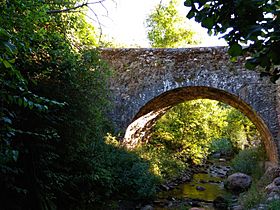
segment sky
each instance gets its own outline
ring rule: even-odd
[[[147,32],[144,23],[147,17],[155,7],[158,4],[162,1],[164,3],[168,3],[170,0],[106,0],[104,3],[104,8],[100,5],[93,5],[92,9],[95,11],[98,16],[99,20],[102,25],[102,33],[108,36],[113,38],[117,43],[121,43],[132,46],[149,47],[149,42],[147,38]],[[202,42],[199,46],[217,46],[226,45],[226,42],[224,40],[220,40],[216,37],[209,37],[205,29],[202,28],[199,24],[192,20],[190,23],[193,30],[197,31],[199,36],[202,38]],[[186,16],[188,10],[183,4],[184,0],[180,0],[180,6],[177,10],[184,16]]]

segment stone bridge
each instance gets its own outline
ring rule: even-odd
[[[168,109],[177,104],[188,100],[201,99],[212,99],[220,101],[230,105],[238,109],[242,112],[254,123],[261,134],[269,159],[274,162],[278,163],[279,156],[278,152],[278,148],[280,144],[280,83],[274,84],[270,82],[268,78],[260,78],[258,71],[251,71],[244,68],[244,59],[240,58],[234,62],[230,60],[225,47],[213,47],[215,48],[161,49],[102,49],[101,54],[104,59],[108,61],[114,72],[110,80],[110,88],[112,92],[113,109],[110,115],[118,131],[123,134],[125,143],[129,145],[133,145],[140,140],[148,136],[151,128],[159,117],[161,117]]]

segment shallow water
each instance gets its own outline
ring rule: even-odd
[[[199,202],[200,206],[203,206],[204,209],[210,210],[214,210],[213,202],[217,197],[230,198],[231,194],[225,190],[223,180],[223,178],[216,176],[208,171],[210,173],[200,173],[194,174],[191,182],[183,183],[179,185],[175,188],[171,190],[167,191],[163,191],[158,194],[158,200],[186,200],[194,200],[194,202]],[[167,209],[175,209],[166,207],[164,208],[160,208],[154,208],[157,210],[162,209],[160,210]],[[227,163],[218,164],[218,162],[213,165],[221,165],[225,166]],[[198,188],[201,188],[205,190],[199,190]],[[184,206],[186,205],[181,205]]]
[[[199,174],[194,174],[193,179],[192,181],[188,183],[184,183],[178,186],[174,189],[169,191],[160,192],[158,196],[160,197],[158,198],[166,198],[171,196],[172,197],[180,199],[181,198],[185,198],[198,199],[211,202],[215,200],[218,196],[224,196],[229,193],[224,189],[224,186],[221,178],[217,177],[214,177],[208,174],[202,173],[197,173]],[[202,191],[195,188],[199,186],[204,188],[206,189]]]

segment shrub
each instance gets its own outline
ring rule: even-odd
[[[263,169],[259,162],[264,160],[265,156],[264,152],[262,147],[258,148],[252,148],[243,150],[239,152],[231,162],[231,165],[234,171],[237,172],[241,172],[250,175],[254,175],[254,177],[258,178],[262,175]]]
[[[169,151],[162,147],[154,147],[150,145],[144,145],[138,147],[136,153],[142,158],[150,162],[150,171],[155,175],[163,182],[166,180],[169,180],[177,177],[181,175],[188,167],[188,165],[180,159],[175,156],[174,154],[169,152]]]
[[[111,164],[107,164],[108,169],[113,175],[114,180],[111,181],[115,189],[113,193],[114,195],[124,199],[128,198],[131,200],[139,200],[148,199],[154,196],[156,191],[156,187],[157,181],[156,177],[150,172],[150,163],[147,161],[138,157],[138,155],[133,152],[129,152],[124,149],[119,148],[111,147],[107,153],[107,159],[104,163],[108,162]]]
[[[263,202],[265,198],[265,193],[260,189],[259,189],[255,183],[253,183],[249,190],[245,193],[239,197],[239,199],[242,205],[245,209],[250,209]]]
[[[232,144],[230,140],[225,138],[221,138],[217,139],[214,139],[211,143],[210,150],[212,153],[216,153],[216,152],[224,154],[231,154],[233,152],[233,148]]]

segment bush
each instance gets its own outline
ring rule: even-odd
[[[250,175],[255,175],[253,176],[259,179],[263,172],[263,167],[259,163],[265,159],[265,155],[264,151],[262,147],[258,148],[256,148],[246,149],[239,152],[231,162],[231,165],[234,171],[244,173]]]
[[[260,189],[259,189],[255,183],[253,183],[249,190],[245,193],[240,196],[239,199],[242,205],[245,209],[250,209],[263,202],[265,198],[265,193]]]
[[[104,155],[104,163],[103,167],[107,168],[111,172],[113,176],[112,185],[115,189],[112,195],[115,197],[132,200],[142,200],[148,199],[154,196],[156,191],[156,184],[158,183],[158,179],[151,173],[150,168],[150,164],[147,160],[142,159],[135,153],[131,151],[129,153],[126,149],[109,145],[107,145],[106,153]],[[105,151],[99,151],[104,152]]]
[[[228,139],[224,138],[220,138],[218,139],[214,139],[211,143],[210,147],[210,151],[213,153],[232,154],[233,153],[233,149],[232,142]]]
[[[154,147],[150,145],[147,145],[143,146],[139,146],[136,151],[139,156],[146,160],[150,162],[150,168],[151,172],[161,180],[161,182],[175,178],[179,176],[188,168],[188,164],[184,162],[180,159],[175,156],[167,150],[165,148],[159,147]]]

